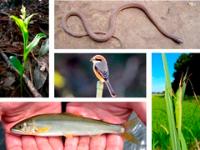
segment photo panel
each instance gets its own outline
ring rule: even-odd
[[[0,105],[3,110],[4,115],[2,117],[1,126],[3,125],[5,129],[4,132],[5,137],[1,137],[2,141],[6,141],[8,149],[15,147],[23,149],[29,149],[30,145],[34,148],[38,147],[43,150],[47,147],[55,147],[58,149],[79,149],[86,147],[89,149],[109,149],[114,148],[127,150],[134,149],[146,149],[146,102],[132,102],[114,103],[104,102],[106,103],[98,102],[26,102],[13,102],[11,103],[0,103]],[[5,147],[5,143],[1,141],[1,147]]]
[[[106,54],[82,53],[77,54],[69,53],[56,53],[55,56],[55,70],[54,74],[55,94],[56,97],[142,97],[146,97],[146,53],[104,53]]]
[[[200,64],[200,53],[153,53],[152,56],[152,149],[176,149],[174,148],[183,149],[198,149],[199,145],[198,141],[200,140],[199,133],[200,108],[199,101],[200,88],[199,87],[200,79],[199,81],[200,72],[197,68]]]
[[[199,15],[200,11],[199,6],[200,2],[176,1],[102,1],[87,1],[55,1],[55,24],[54,28],[55,32],[55,49],[90,49],[88,48],[96,49],[102,48],[115,49],[124,49],[129,48],[144,49],[148,48],[153,49],[170,49],[200,48],[199,40],[200,36],[200,20]]]
[[[49,79],[48,81],[49,73],[49,43],[48,39],[49,31],[49,5],[48,0],[37,1],[16,1],[10,0],[6,1],[2,0],[0,3],[0,68],[0,97],[48,97],[49,93]]]

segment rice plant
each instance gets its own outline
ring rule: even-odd
[[[169,127],[169,131],[171,147],[174,150],[187,150],[187,145],[184,137],[182,131],[182,104],[184,97],[186,87],[186,83],[187,73],[181,78],[178,90],[177,90],[176,94],[174,94],[171,86],[170,75],[168,70],[168,66],[167,61],[165,54],[162,54],[162,58],[165,76],[165,100],[166,104],[167,118]]]

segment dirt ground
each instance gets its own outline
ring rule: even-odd
[[[199,43],[200,35],[200,2],[179,2],[181,1],[173,2],[153,2],[155,1],[147,2],[137,2],[143,4],[147,7],[150,12],[159,23],[166,31],[179,37],[183,39],[184,43],[180,45],[175,43],[161,34],[148,19],[142,11],[132,8],[121,11],[117,18],[115,34],[114,35],[120,39],[124,47],[121,47],[119,41],[113,38],[107,42],[101,43],[96,42],[87,36],[80,38],[76,38],[71,36],[64,32],[61,26],[61,20],[64,15],[71,11],[81,11],[87,18],[91,26],[93,31],[107,31],[108,24],[109,18],[113,10],[120,5],[128,2],[120,1],[113,2],[109,1],[94,1],[96,2],[88,1],[83,1],[79,2],[71,1],[55,1],[55,48],[60,49],[69,48],[145,48],[149,48],[153,49],[156,48],[163,49],[161,48],[169,49],[167,48],[184,49],[191,48],[193,49],[200,48],[200,41]],[[76,17],[71,17],[68,21],[69,28],[76,33],[81,33],[85,32],[80,20]]]

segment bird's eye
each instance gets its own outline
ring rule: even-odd
[[[98,61],[102,61],[102,59],[95,58],[97,59],[94,60]]]

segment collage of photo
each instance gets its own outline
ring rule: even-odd
[[[145,0],[12,0],[0,0],[0,150],[200,150],[200,72],[198,68],[200,64],[200,1]]]

